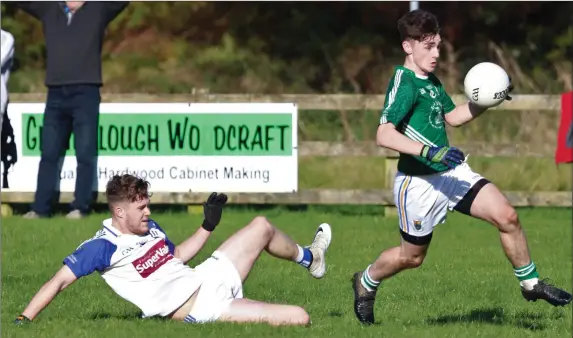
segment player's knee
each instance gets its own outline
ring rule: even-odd
[[[270,236],[274,233],[274,228],[267,218],[263,216],[256,216],[251,223],[253,227],[257,228],[257,233],[258,233],[264,236]]]
[[[515,209],[511,205],[506,205],[498,211],[494,217],[494,221],[501,231],[509,232],[519,230],[520,227],[519,222],[518,215]]]
[[[413,269],[418,267],[422,265],[424,260],[425,256],[424,254],[417,254],[415,255],[406,255],[401,257],[401,265],[405,268]]]
[[[293,315],[294,323],[300,325],[309,325],[310,323],[310,317],[308,313],[302,308],[300,307],[296,307]]]

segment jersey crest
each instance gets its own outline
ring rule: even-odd
[[[444,129],[443,108],[442,104],[438,101],[433,101],[431,105],[431,108],[428,115],[428,119],[429,125],[436,129]]]

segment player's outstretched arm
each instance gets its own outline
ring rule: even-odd
[[[458,127],[463,125],[469,122],[478,117],[488,109],[486,108],[482,108],[470,102],[460,105],[456,106],[456,108],[450,112],[444,115],[444,119],[450,126],[454,127]]]
[[[227,196],[224,194],[217,194],[214,191],[203,205],[204,211],[204,219],[200,228],[189,238],[178,246],[176,246],[174,256],[182,260],[185,264],[193,258],[203,247],[213,231],[220,222],[222,215],[222,210],[227,201]]]
[[[76,276],[68,266],[64,265],[49,281],[44,284],[31,300],[25,309],[15,322],[19,323],[27,320],[32,321],[41,311],[47,307],[60,292],[77,280]]]
[[[442,104],[446,112],[444,119],[450,126],[455,127],[459,127],[473,120],[478,117],[485,112],[488,108],[478,106],[471,101],[454,107],[454,105],[451,99],[448,94],[442,90],[441,97]],[[510,79],[510,84],[508,88],[508,93],[505,99],[509,101],[513,99],[510,94],[514,87],[511,83],[511,76]]]

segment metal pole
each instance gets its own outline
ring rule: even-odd
[[[410,11],[411,11],[419,9],[419,1],[410,1]]]

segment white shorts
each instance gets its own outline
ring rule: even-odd
[[[185,321],[190,322],[200,323],[216,321],[224,310],[229,306],[233,299],[243,297],[242,281],[238,272],[232,262],[221,252],[215,251],[212,256],[195,268],[196,272],[200,275],[203,281],[191,310]]]
[[[411,176],[398,172],[395,178],[394,187],[394,201],[397,207],[400,229],[411,236],[422,237],[430,234],[437,224],[445,222],[448,211],[452,211],[470,189],[483,177],[479,174],[472,171],[468,164],[464,162],[452,170],[440,173],[418,176]]]

